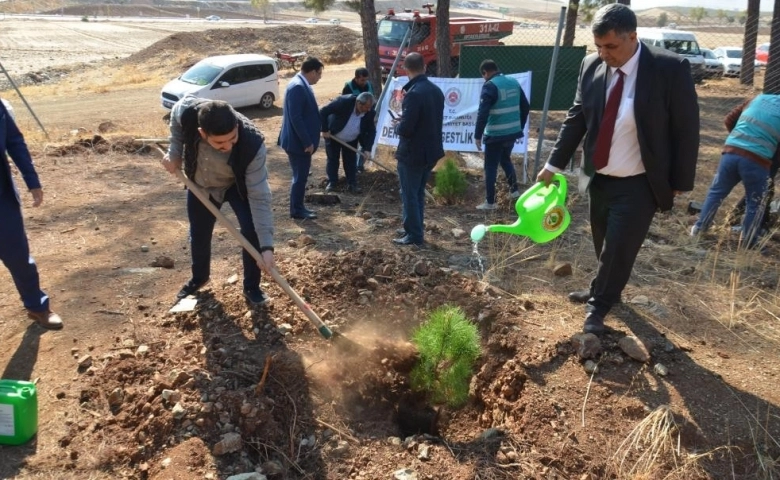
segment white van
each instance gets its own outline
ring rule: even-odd
[[[169,109],[180,99],[189,93],[201,98],[225,101],[236,108],[257,105],[264,109],[270,109],[279,94],[279,84],[276,60],[268,56],[256,54],[236,54],[209,57],[197,63],[176,79],[169,82],[162,88],[161,95],[162,107]]]
[[[656,28],[637,28],[637,32],[638,38],[646,44],[665,49],[673,52],[685,57],[690,63],[692,77],[697,82],[701,81],[706,75],[705,61],[694,33],[686,31]]]

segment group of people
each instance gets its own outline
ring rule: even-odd
[[[549,185],[554,174],[565,168],[584,138],[583,172],[588,179],[590,225],[598,266],[589,288],[569,293],[570,300],[587,304],[583,332],[601,334],[606,330],[605,316],[620,299],[656,211],[671,210],[675,196],[693,190],[699,143],[699,108],[688,60],[669,52],[644,45],[637,39],[635,13],[623,4],[610,4],[597,10],[591,27],[597,51],[582,61],[576,94],[552,151],[536,180]],[[259,265],[244,251],[244,295],[253,306],[269,301],[260,287],[260,271],[274,266],[274,233],[264,136],[254,124],[224,102],[185,97],[172,109],[170,147],[162,163],[171,174],[181,169],[208,194],[217,208],[227,201],[237,216],[243,236],[263,255]],[[341,156],[350,192],[359,193],[356,177],[360,157],[371,148],[374,135],[374,99],[366,69],[359,69],[340,96],[319,110],[312,88],[320,79],[325,65],[316,58],[308,58],[287,86],[279,144],[287,154],[292,172],[289,213],[293,219],[314,219],[318,215],[304,205],[304,194],[314,152],[324,136],[327,153],[328,191],[336,188]],[[424,187],[435,164],[444,156],[442,137],[444,94],[426,76],[423,56],[410,52],[402,63],[410,79],[403,88],[402,115],[393,121],[400,140],[395,154],[402,201],[403,226],[393,244],[423,246]],[[744,232],[751,232],[772,167],[776,171],[780,130],[780,100],[775,95],[761,95],[734,110],[726,119],[729,130],[720,167],[693,233],[706,231],[719,204],[738,181],[744,181],[748,196]],[[512,198],[519,196],[517,178],[509,155],[515,142],[522,137],[529,110],[527,98],[517,82],[501,74],[495,62],[486,59],[479,68],[484,79],[475,134],[477,149],[484,149],[486,196],[480,210],[496,209],[495,186],[498,166],[503,167]],[[39,288],[37,271],[28,250],[19,203],[6,161],[0,171],[0,256],[12,274],[29,316],[45,328],[62,328],[61,319],[49,309],[48,298]],[[187,196],[193,275],[176,297],[191,295],[209,281],[211,239],[215,218],[191,192]],[[4,107],[0,112],[0,150],[10,152],[38,206],[43,193],[22,137]]]

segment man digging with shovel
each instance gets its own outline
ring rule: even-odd
[[[209,199],[218,209],[225,202],[229,203],[238,220],[241,233],[262,256],[262,264],[256,263],[246,250],[242,250],[243,266],[243,294],[251,306],[266,304],[270,299],[259,287],[261,276],[260,268],[267,270],[274,268],[272,202],[266,163],[266,149],[263,135],[249,119],[238,113],[226,102],[199,99],[193,96],[186,96],[172,108],[170,123],[170,146],[162,162],[165,169],[175,175],[183,166],[187,177],[209,194]],[[192,192],[187,192],[187,211],[190,224],[190,238],[192,262],[192,277],[177,294],[177,301],[193,294],[209,281],[210,269],[211,239],[216,218]]]

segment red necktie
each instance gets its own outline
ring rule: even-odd
[[[623,90],[624,80],[624,72],[617,68],[618,78],[615,85],[612,89],[606,104],[601,123],[597,137],[593,160],[594,166],[596,170],[606,167],[608,163],[612,139]]]

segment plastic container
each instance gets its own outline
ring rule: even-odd
[[[9,445],[20,445],[28,441],[36,434],[38,426],[37,393],[35,384],[26,381],[8,380],[0,379],[0,444]]]

